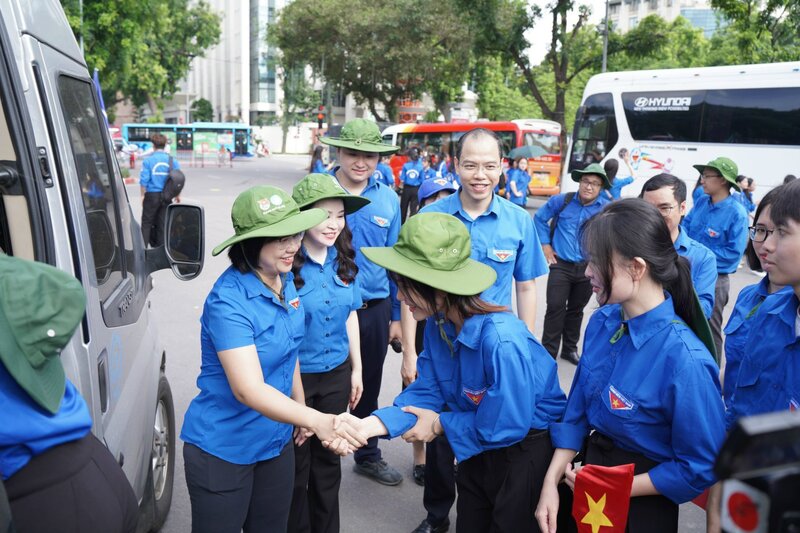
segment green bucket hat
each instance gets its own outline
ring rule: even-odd
[[[377,124],[373,121],[358,118],[348,121],[342,128],[339,138],[327,137],[323,137],[319,140],[325,144],[341,148],[347,148],[357,151],[375,153],[393,153],[399,150],[399,147],[388,145],[382,142],[381,134]]]
[[[736,181],[736,177],[738,176],[738,166],[731,159],[724,157],[717,157],[705,165],[694,165],[692,166],[702,174],[706,168],[711,168],[716,171],[738,191],[741,191],[740,187]]]
[[[85,296],[81,284],[72,276],[49,265],[20,259],[0,254],[0,360],[17,383],[40,406],[52,414],[57,413],[65,392],[66,380],[60,357],[61,350],[68,342],[85,313]]]
[[[299,233],[317,225],[327,217],[327,213],[320,209],[311,209],[301,212],[293,199],[281,189],[270,186],[257,186],[246,190],[237,197],[232,207],[231,220],[236,234],[213,249],[212,255],[216,256],[230,246],[238,242],[257,237],[280,237],[292,235]]]
[[[350,195],[345,191],[334,177],[328,174],[313,173],[306,176],[294,186],[292,196],[301,211],[318,201],[326,199],[342,199],[346,214],[350,214],[360,209],[370,203],[368,199],[360,196]]]
[[[361,251],[367,259],[388,270],[448,293],[467,296],[479,294],[489,287],[495,282],[497,276],[494,269],[470,258],[471,250],[471,242],[469,233],[463,223],[451,215],[440,213],[421,213],[412,217],[402,226],[397,243],[392,247],[362,247]]]
[[[606,174],[604,167],[598,163],[593,163],[580,170],[573,170],[571,174],[572,181],[580,182],[584,174],[594,174],[602,177],[604,183],[603,186],[604,189],[611,189],[611,184]]]

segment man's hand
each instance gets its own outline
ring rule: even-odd
[[[548,265],[552,265],[557,262],[555,252],[550,244],[542,244],[542,251],[547,261]]]
[[[297,447],[301,446],[305,443],[307,439],[314,435],[313,431],[309,429],[300,427],[295,427],[293,431],[293,436],[294,442]]]
[[[438,419],[439,413],[428,409],[420,408],[413,406],[402,407],[403,411],[417,416],[417,422],[412,428],[402,435],[403,439],[408,442],[430,442],[443,433],[443,429]]]

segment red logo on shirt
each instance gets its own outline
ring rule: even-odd
[[[707,231],[708,235],[713,238],[714,238],[718,237],[719,233],[712,229],[713,228],[708,228]]]
[[[377,216],[372,217],[375,223],[381,227],[387,227],[389,224],[389,220],[385,218]]]
[[[504,262],[515,253],[513,250],[501,250],[493,249],[493,254],[499,261]]]
[[[295,298],[289,302],[289,305],[293,307],[294,309],[298,309],[300,304],[300,300],[299,297],[297,297]]]
[[[616,389],[612,386],[610,386],[609,391],[609,399],[612,410],[631,410],[633,407],[633,403],[631,402],[623,395]]]
[[[476,405],[479,405],[486,392],[486,388],[479,390],[475,390],[464,388],[463,391],[466,396]]]

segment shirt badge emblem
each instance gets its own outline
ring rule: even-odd
[[[719,236],[719,233],[713,229],[712,228],[708,228],[707,231],[708,235],[713,238],[715,238]]]
[[[475,390],[464,387],[463,391],[466,397],[476,405],[479,405],[486,392],[487,388],[483,388],[479,390]]]
[[[514,250],[504,250],[492,249],[492,253],[499,261],[504,262],[508,260],[508,258],[514,255]]]
[[[634,406],[632,402],[629,400],[612,385],[609,389],[609,399],[612,410],[631,410]]]
[[[299,297],[297,297],[290,301],[289,300],[289,305],[295,309],[298,309],[300,304],[300,300]]]
[[[385,218],[377,216],[372,216],[373,220],[378,226],[383,227],[387,227],[389,224],[389,220]]]
[[[789,402],[789,410],[792,411],[796,411],[800,410],[800,404],[795,398],[791,398]]]

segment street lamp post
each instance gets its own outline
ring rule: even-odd
[[[602,72],[605,73],[607,69],[607,61],[608,39],[608,26],[609,22],[608,18],[609,14],[609,1],[607,0],[605,2],[605,15],[603,27],[603,43],[602,66]]]

